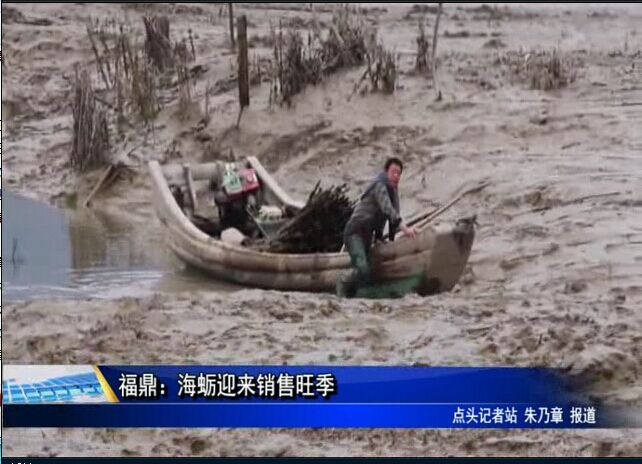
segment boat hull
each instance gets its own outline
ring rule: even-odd
[[[281,254],[262,252],[238,245],[229,244],[209,236],[197,228],[182,211],[171,194],[169,183],[174,171],[179,171],[180,166],[175,169],[160,166],[157,162],[150,162],[153,201],[159,220],[166,233],[168,245],[177,256],[189,265],[220,279],[246,286],[289,291],[334,292],[337,281],[342,274],[350,270],[350,259],[348,253]],[[374,279],[382,283],[406,280],[413,283],[410,289],[424,295],[451,290],[463,273],[474,241],[474,225],[469,221],[459,221],[453,225],[427,226],[419,230],[417,237],[413,239],[403,237],[395,241],[375,246],[371,254]],[[273,202],[295,207],[300,205],[289,198],[256,159],[250,158],[267,193]]]

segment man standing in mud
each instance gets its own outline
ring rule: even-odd
[[[416,230],[403,224],[399,212],[398,186],[403,169],[403,162],[397,158],[390,158],[385,162],[384,169],[365,190],[346,225],[344,232],[344,243],[350,256],[353,269],[351,273],[339,279],[337,286],[337,294],[342,297],[350,297],[354,295],[359,287],[371,285],[372,281],[370,258],[370,254],[373,238],[378,241],[383,241],[383,230],[387,220],[390,240],[394,240],[395,232],[399,227],[404,234],[412,238],[416,236]]]

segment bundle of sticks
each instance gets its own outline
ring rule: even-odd
[[[280,25],[278,34],[272,30],[274,72],[271,78],[271,91],[270,102],[274,101],[290,105],[293,96],[301,92],[309,85],[315,85],[322,81],[324,77],[347,67],[362,64],[365,60],[367,52],[366,27],[363,19],[352,13],[352,9],[345,5],[336,10],[327,34],[322,34],[316,22],[312,34],[308,34],[307,47],[303,37],[298,30],[292,30],[284,36],[283,30]]]
[[[149,17],[147,16],[143,18],[146,33],[145,48],[146,54],[159,71],[164,71],[174,66],[175,60],[170,39],[170,23],[167,16],[157,16]]]
[[[72,111],[73,115],[73,130],[72,149],[70,157],[71,166],[78,171],[83,172],[109,163],[109,151],[110,143],[107,111],[96,104],[96,96],[89,75],[86,71],[80,72],[76,69],[73,91]]]
[[[343,243],[343,232],[346,224],[352,213],[355,204],[347,196],[347,186],[344,184],[340,186],[333,186],[326,189],[320,187],[320,182],[318,182],[309,197],[304,207],[286,224],[281,228],[277,234],[268,244],[269,251],[280,253],[314,253],[339,252]]]

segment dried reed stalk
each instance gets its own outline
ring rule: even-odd
[[[109,163],[109,134],[106,110],[97,106],[94,92],[89,75],[86,71],[79,72],[77,68],[74,79],[72,108],[73,118],[73,129],[72,150],[70,156],[71,167],[78,171],[83,172]]]

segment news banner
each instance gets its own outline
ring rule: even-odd
[[[586,392],[587,379],[579,379],[554,369],[517,368],[332,366],[5,366],[3,385],[3,427],[355,427],[416,428],[541,428],[560,429],[640,427],[638,414],[600,402]]]

